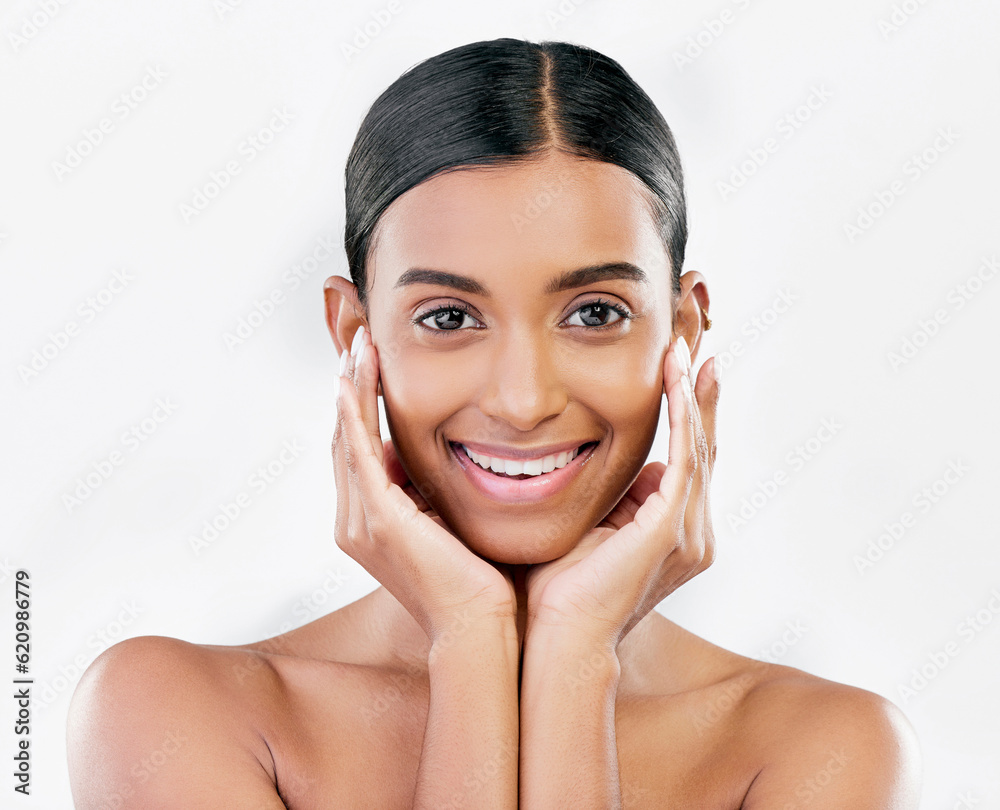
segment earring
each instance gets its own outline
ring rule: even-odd
[[[705,324],[704,328],[707,332],[712,326],[712,322],[708,315],[707,311],[702,307],[700,307],[703,314],[705,318]]]

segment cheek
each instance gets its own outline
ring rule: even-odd
[[[386,411],[393,410],[400,426],[407,425],[417,430],[432,431],[467,401],[470,379],[446,352],[437,353],[412,351],[402,351],[394,356],[390,355],[380,362],[380,374]]]
[[[439,460],[440,449],[436,444],[438,429],[456,409],[457,395],[455,375],[446,373],[440,362],[432,362],[426,354],[399,352],[380,358],[380,374],[383,404],[392,439],[401,464],[408,477],[427,500],[431,502],[444,485]]]

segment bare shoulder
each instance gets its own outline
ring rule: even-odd
[[[255,708],[267,694],[273,675],[263,656],[247,649],[203,646],[161,636],[143,636],[120,642],[102,653],[86,670],[72,698],[67,725],[68,760],[74,801],[77,808],[116,807],[166,807],[252,806],[262,808],[284,808],[275,788],[273,765],[265,740],[254,728]]]
[[[744,799],[744,810],[791,806],[808,803],[812,810],[849,807],[859,810],[909,810],[918,808],[921,788],[920,749],[915,730],[901,709],[881,695],[856,687],[824,679],[795,668],[745,659],[755,674],[752,688],[746,691],[743,715],[761,758],[760,769]]]

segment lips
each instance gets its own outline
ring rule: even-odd
[[[472,460],[461,443],[449,442],[452,453],[471,484],[483,495],[491,500],[507,503],[535,503],[551,497],[568,485],[584,468],[601,442],[593,441],[580,445],[578,454],[563,467],[537,475],[522,474],[511,476],[486,470]]]
[[[508,450],[498,454],[482,452],[478,447],[471,447],[464,443],[457,443],[466,456],[485,470],[502,477],[524,479],[552,472],[556,469],[564,467],[592,442],[585,442],[574,447],[570,446],[563,450],[550,453],[540,452],[532,456],[519,457],[514,451]]]

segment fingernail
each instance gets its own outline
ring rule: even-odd
[[[345,348],[340,357],[339,368],[339,376],[343,376],[346,370],[348,356],[348,352]]]
[[[362,342],[362,334],[364,330],[364,326],[362,325],[358,327],[353,339],[350,352],[352,356],[357,357],[358,349]]]
[[[720,384],[723,374],[723,369],[719,361],[718,355],[713,358],[713,364],[712,369],[714,378],[717,384]]]
[[[689,349],[683,336],[678,336],[677,341],[680,347],[680,356],[685,372],[689,372],[691,369],[691,358]]]
[[[357,355],[356,362],[356,367],[360,367],[365,355],[367,347],[367,343],[362,340],[360,348]]]

